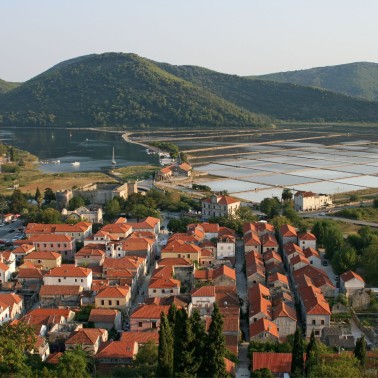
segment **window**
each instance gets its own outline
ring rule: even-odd
[[[138,322],[138,326],[139,328],[143,327],[143,322]]]
[[[152,323],[152,328],[155,329],[157,328],[157,323],[158,322],[154,321]]]
[[[316,324],[316,320],[312,320],[312,324],[315,325]]]
[[[101,300],[101,305],[105,305],[105,301],[103,300]]]
[[[77,282],[77,279],[75,279],[75,282]]]
[[[324,325],[325,324],[324,320],[321,320],[321,325]]]
[[[118,306],[120,305],[120,301],[118,299],[116,302],[117,307]]]
[[[153,289],[153,293],[156,293],[156,289]]]
[[[61,282],[61,279],[59,277],[58,282]]]
[[[83,282],[83,279],[81,279],[81,282]]]
[[[38,263],[41,263],[43,261],[39,260],[38,259]]]
[[[320,331],[319,330],[315,330],[315,335],[318,336],[320,335]]]
[[[112,300],[108,300],[108,305],[112,305]]]

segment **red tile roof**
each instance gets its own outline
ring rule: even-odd
[[[70,243],[74,241],[75,240],[73,237],[66,234],[33,234],[35,235],[31,235],[27,240],[23,241],[29,243],[66,243]]]
[[[133,319],[160,319],[161,313],[162,312],[164,312],[167,316],[170,306],[168,305],[151,305],[143,304],[135,309],[133,313],[131,314],[130,318]]]
[[[215,297],[215,286],[203,286],[193,290],[191,294],[192,297]]]
[[[31,259],[50,260],[56,260],[60,258],[62,256],[58,253],[54,252],[45,252],[37,251],[33,251],[31,252],[25,256],[24,261],[33,260]]]
[[[5,271],[9,270],[9,266],[6,264],[0,261],[0,269],[1,271]]]
[[[180,288],[181,284],[182,283],[178,280],[172,278],[166,279],[163,278],[159,279],[151,280],[150,284],[149,284],[148,288],[154,289],[159,288]]]
[[[253,224],[255,228],[257,233],[260,233],[266,231],[272,233],[276,232],[275,231],[274,226],[266,222],[255,222]]]
[[[217,204],[226,205],[230,205],[235,203],[239,203],[241,202],[232,197],[224,195],[221,196],[217,196],[216,198],[217,200]],[[205,199],[201,202],[206,202],[210,203],[212,202],[212,198],[208,198],[206,199]]]
[[[183,163],[179,165],[179,168],[185,171],[189,171],[192,170],[191,164],[190,166],[188,163],[184,162]]]
[[[96,296],[96,298],[119,298],[124,299],[128,294],[130,289],[126,285],[126,287],[113,286],[115,287],[108,286],[110,287],[106,287],[99,292]]]
[[[267,332],[271,334],[273,336],[278,339],[279,335],[278,330],[276,324],[267,319],[263,318],[261,318],[255,322],[251,323],[249,327],[249,336],[252,337],[258,336],[259,334],[263,332]]]
[[[104,358],[105,359],[132,359],[136,355],[138,350],[138,346],[136,342],[120,341],[111,341],[102,344],[99,350],[95,357],[95,358],[100,359]]]
[[[265,368],[269,370],[274,374],[281,373],[291,373],[292,353],[285,353],[263,352],[252,352],[252,371],[253,371]]]
[[[308,232],[304,233],[298,234],[298,239],[301,240],[312,240],[316,241],[317,239],[315,235],[310,232]]]
[[[313,256],[318,258],[320,259],[319,253],[314,249],[310,247],[303,249],[303,252],[304,256],[308,258]]]
[[[159,267],[168,266],[174,267],[191,266],[193,265],[191,261],[189,259],[183,258],[165,258],[158,261],[158,265]]]
[[[106,334],[106,330],[97,328],[83,328],[81,329],[73,332],[70,336],[65,342],[65,344],[72,345],[82,344],[83,345],[93,345],[97,343],[98,339],[102,337],[105,332]]]
[[[286,317],[290,318],[295,321],[297,321],[297,315],[295,309],[287,304],[283,302],[279,302],[273,309],[272,316],[273,321],[279,317]]]
[[[277,247],[278,245],[277,241],[275,237],[269,234],[266,234],[261,237],[261,242],[263,247]]]
[[[288,225],[282,225],[279,230],[281,236],[284,237],[292,237],[297,236],[297,234],[296,230],[293,226],[286,224]]]
[[[353,271],[349,270],[350,271],[344,272],[344,273],[340,275],[340,279],[344,281],[345,282],[352,280],[352,279],[356,279],[364,283],[365,283],[364,279],[359,275]]]
[[[75,255],[75,257],[89,256],[92,257],[98,257],[100,258],[105,255],[105,251],[101,249],[96,248],[92,248],[88,246],[85,246],[79,250]]]
[[[42,285],[39,294],[40,296],[61,295],[78,295],[82,292],[83,288],[81,286],[67,285]]]
[[[121,333],[121,337],[120,341],[129,342],[136,342],[139,344],[145,344],[149,341],[153,341],[154,343],[158,345],[159,341],[159,335],[157,332],[151,331],[146,331],[144,332],[125,332]]]
[[[116,224],[109,224],[102,227],[100,231],[102,232],[106,232],[112,234],[127,234],[132,228],[132,226],[126,223],[118,223]]]
[[[277,281],[279,281],[287,285],[289,285],[288,278],[287,276],[282,274],[278,272],[276,272],[268,276],[268,283],[273,283]]]
[[[305,286],[298,290],[300,298],[303,303],[306,310],[306,314],[319,315],[331,315],[330,307],[328,303],[325,299],[320,289],[313,286]]]
[[[114,324],[116,317],[119,312],[118,310],[114,309],[92,309],[89,316],[88,321],[91,322],[109,323]]]
[[[245,234],[243,238],[244,244],[244,245],[249,246],[259,246],[261,245],[261,241],[260,238],[256,233],[252,232],[251,233]]]
[[[88,277],[92,272],[92,270],[88,268],[81,267],[70,264],[65,264],[61,266],[53,268],[47,274],[46,272],[46,276],[55,277]]]
[[[24,268],[19,270],[17,278],[23,278],[21,279],[30,278],[37,278],[42,279],[43,277],[43,275],[40,269],[34,268]]]

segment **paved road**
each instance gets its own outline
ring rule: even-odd
[[[8,242],[12,240],[18,233],[17,229],[21,224],[22,226],[22,221],[20,220],[16,220],[18,221],[12,222],[8,225],[7,225],[0,227],[0,240],[5,240],[3,241]]]
[[[239,345],[239,352],[238,356],[239,362],[237,366],[236,373],[236,378],[245,378],[250,377],[250,373],[249,368],[250,362],[247,356],[248,350],[248,342],[244,342]]]
[[[236,274],[236,279],[237,291],[238,295],[243,301],[243,305],[241,309],[242,313],[245,314],[247,313],[248,300],[247,295],[247,282],[246,277],[243,270],[243,266],[245,262],[244,249],[242,241],[237,241],[236,248],[236,260],[235,264]],[[249,336],[248,324],[247,324],[242,317],[242,321],[240,323],[240,327],[243,333],[244,337],[248,340]]]

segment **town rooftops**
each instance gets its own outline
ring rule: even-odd
[[[74,345],[78,344],[89,345],[93,345],[97,342],[98,338],[103,336],[103,335],[107,331],[103,329],[93,328],[83,328],[81,329],[73,332],[73,333],[65,342],[65,344]]]
[[[365,283],[364,279],[358,274],[353,271],[349,270],[350,271],[344,272],[344,273],[340,275],[340,279],[344,281],[345,282],[347,282],[353,279],[356,279],[364,283]]]
[[[312,240],[316,241],[317,239],[315,235],[310,232],[306,232],[304,233],[298,234],[298,239],[301,240]]]
[[[20,279],[33,279],[31,278],[38,279],[42,279],[43,277],[43,275],[40,269],[36,268],[22,268],[24,269],[19,269],[17,278]]]
[[[224,195],[220,195],[222,196],[213,196],[209,198],[204,199],[202,202],[211,203],[213,203],[213,200],[215,200],[217,204],[224,205],[229,205],[241,202],[232,197]]]
[[[272,233],[276,232],[275,231],[274,226],[266,222],[257,222],[253,223],[253,227],[254,226],[257,233],[261,233],[266,231]]]
[[[92,309],[88,320],[89,322],[98,323],[114,323],[114,322],[119,311],[115,309],[104,309],[101,308],[97,309]]]
[[[123,287],[117,286],[111,287],[113,286],[108,286],[101,290],[96,296],[96,298],[124,298],[128,295],[129,291],[129,287]]]
[[[192,297],[215,297],[215,286],[203,286],[193,290],[191,294]]]
[[[62,256],[58,253],[54,252],[45,252],[37,251],[33,251],[26,255],[24,259],[25,261],[33,259],[48,260],[56,260],[60,258]]]
[[[183,242],[178,241],[174,241],[165,246],[165,248],[160,252],[165,253],[170,253],[168,252],[178,253],[200,253],[202,249],[198,246],[193,244],[187,244]]]
[[[236,274],[235,270],[225,265],[223,265],[215,269],[209,269],[203,270],[205,269],[197,270],[195,272],[195,278],[197,279],[201,279],[212,280],[217,278],[221,276],[224,276],[236,281]]]
[[[297,235],[297,233],[294,227],[290,225],[286,224],[287,225],[282,225],[279,230],[281,236],[284,237],[296,237]]]
[[[288,317],[297,322],[297,318],[296,311],[294,308],[283,302],[279,302],[273,309],[272,316],[273,321],[279,317]]]
[[[178,280],[171,278],[166,279],[164,278],[159,278],[161,279],[156,279],[150,282],[149,287],[150,288],[154,289],[155,288],[176,288],[181,286],[181,282]]]
[[[133,227],[133,229],[152,229],[156,227],[159,224],[160,220],[161,219],[157,218],[149,216],[139,222],[129,222],[127,223]]]
[[[69,285],[42,285],[39,294],[41,296],[58,295],[62,296],[67,295],[78,295],[82,292],[83,288],[81,286]]]
[[[153,341],[157,346],[159,342],[159,335],[157,332],[151,331],[146,331],[144,332],[122,332],[120,341],[129,342],[136,342],[139,344],[145,344],[150,341]]]
[[[61,266],[53,268],[50,271],[46,273],[46,276],[55,277],[88,277],[92,272],[92,270],[88,268],[81,267],[70,264],[65,264]]]
[[[319,315],[331,315],[331,311],[328,303],[325,299],[320,289],[313,286],[305,286],[299,289],[299,294],[302,302],[306,310],[306,314]]]
[[[132,319],[160,319],[161,313],[162,312],[166,314],[167,316],[170,306],[168,305],[156,305],[152,304],[150,305],[146,304],[142,304],[134,310],[130,317]]]
[[[249,327],[249,333],[250,337],[253,337],[258,335],[263,332],[267,332],[271,334],[273,336],[278,339],[279,337],[278,329],[276,324],[269,320],[264,318],[260,318],[255,322],[251,323]]]
[[[158,261],[159,268],[160,267],[167,266],[176,267],[176,266],[180,267],[187,266],[191,266],[193,265],[191,261],[189,259],[185,258],[165,258]]]
[[[190,166],[188,163],[184,162],[182,163],[178,166],[180,169],[188,172],[188,171],[192,170],[191,164]]]
[[[144,263],[145,259],[141,257],[137,256],[126,256],[122,258],[105,258],[103,265],[104,270],[105,269],[127,269],[134,270],[138,269],[139,266]]]
[[[136,342],[122,341],[109,341],[102,344],[98,352],[94,358],[101,359],[132,359],[137,353],[138,349],[138,345]]]
[[[173,165],[171,166],[165,167],[160,169],[160,173],[164,175],[167,174],[172,173],[172,170],[174,166]]]
[[[152,239],[141,238],[137,238],[133,237],[122,241],[122,249],[125,251],[147,251],[153,243],[154,242],[150,240]]]
[[[273,283],[278,281],[283,283],[287,285],[289,285],[288,278],[287,276],[282,274],[278,272],[276,272],[268,276],[268,283]]]
[[[100,231],[105,232],[107,232],[111,234],[125,234],[129,232],[132,228],[132,225],[125,223],[118,223],[114,224],[109,224],[102,227]]]
[[[80,249],[75,255],[75,257],[89,256],[90,257],[98,257],[100,258],[105,255],[105,254],[104,250],[90,247],[87,245]]]
[[[277,241],[275,237],[269,234],[264,234],[261,238],[261,242],[263,247],[277,247],[278,245]]]
[[[303,248],[303,253],[305,257],[309,258],[312,257],[316,257],[320,259],[319,253],[313,248],[309,247],[304,249]]]
[[[264,368],[270,370],[273,374],[284,373],[291,373],[292,353],[285,353],[263,352],[252,352],[252,372]]]

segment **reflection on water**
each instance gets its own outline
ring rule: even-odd
[[[126,143],[122,138],[122,133],[110,133],[85,130],[73,130],[59,129],[52,131],[34,128],[13,128],[15,129],[0,130],[0,138],[3,142],[28,151],[37,156],[43,164],[39,165],[42,171],[52,173],[78,171],[93,171],[111,168],[112,152],[113,145],[115,150],[115,159],[117,163],[116,167],[136,165],[158,164],[158,157],[155,155],[148,155],[143,147],[134,144]],[[80,163],[73,166],[74,162]]]

